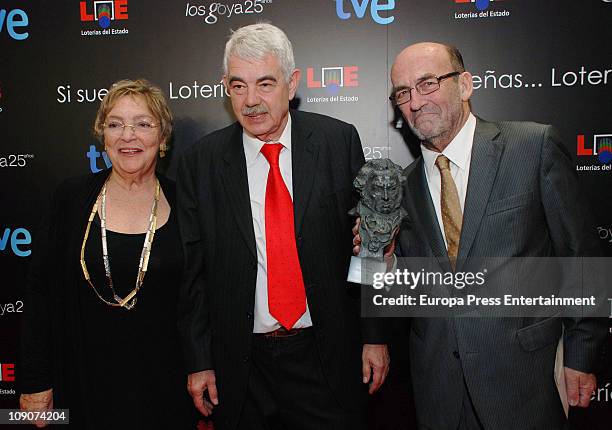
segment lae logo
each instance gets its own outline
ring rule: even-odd
[[[4,231],[0,230],[0,252],[4,252],[8,246],[17,257],[28,257],[31,253],[31,249],[23,248],[31,244],[32,240],[30,232],[24,228],[17,228],[12,231],[8,226]]]
[[[501,0],[454,0],[456,4],[457,3],[475,3],[476,8],[481,11],[485,10],[489,7],[491,2],[496,1],[503,1]]]
[[[582,134],[577,136],[577,156],[597,156],[598,160],[603,164],[608,164],[612,162],[612,134],[597,134],[593,135],[592,145],[587,145],[585,142],[585,135]]]
[[[323,67],[319,69],[312,67],[306,68],[307,86],[309,88],[325,88],[330,95],[336,95],[341,87],[356,87],[359,85],[358,80],[358,66],[335,66],[331,67]]]
[[[109,0],[107,1],[96,1],[90,2],[84,1],[80,2],[80,20],[83,22],[97,21],[100,27],[104,29],[108,28],[113,20],[128,20],[128,0]],[[90,4],[93,6],[90,8]]]
[[[0,381],[7,382],[14,382],[15,380],[15,364],[13,363],[0,363]]]
[[[336,4],[336,13],[339,18],[343,20],[347,20],[351,18],[354,11],[355,16],[360,19],[364,18],[369,6],[370,16],[377,24],[387,25],[393,22],[395,17],[393,15],[389,16],[381,16],[380,12],[387,11],[392,11],[395,7],[395,0],[389,0],[385,1],[377,0],[335,0]],[[345,2],[348,6],[345,10]]]
[[[1,34],[5,27],[7,32],[12,39],[21,41],[27,39],[30,34],[26,31],[19,31],[18,28],[27,28],[29,21],[28,15],[21,9],[15,9],[8,11],[5,9],[0,9],[0,32]]]

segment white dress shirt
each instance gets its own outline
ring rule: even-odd
[[[463,214],[468,183],[473,141],[476,125],[476,119],[474,115],[470,113],[466,122],[460,131],[444,150],[441,154],[430,150],[421,145],[425,169],[425,173],[430,193],[436,213],[439,227],[447,247],[448,247],[444,230],[441,211],[441,177],[439,169],[435,164],[437,157],[442,154],[446,156],[450,161],[450,170],[458,192],[462,212]]]
[[[265,197],[269,166],[268,161],[260,151],[265,142],[250,136],[243,130],[243,141],[246,163],[250,201],[253,225],[255,237],[258,263],[256,285],[254,316],[254,333],[265,333],[273,331],[281,327],[280,323],[269,313],[267,279],[267,266],[265,226]],[[291,118],[289,117],[285,128],[278,142],[284,146],[280,153],[279,159],[280,173],[293,200],[291,146]],[[302,328],[312,326],[312,322],[307,302],[305,312],[295,324],[293,328]]]

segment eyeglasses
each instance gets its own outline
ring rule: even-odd
[[[155,128],[159,126],[159,124],[155,124],[147,121],[139,121],[135,124],[125,124],[120,121],[113,120],[103,124],[105,131],[111,135],[116,136],[122,135],[125,128],[129,127],[133,130],[135,134],[140,135],[147,135],[153,132]]]
[[[448,78],[459,75],[463,72],[456,71],[440,76],[433,76],[425,78],[417,83],[414,88],[407,87],[396,90],[394,94],[388,98],[397,106],[401,105],[410,101],[411,99],[411,90],[414,89],[421,95],[427,95],[437,91],[440,87],[440,82]]]

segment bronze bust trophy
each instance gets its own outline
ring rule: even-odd
[[[392,240],[395,231],[407,214],[401,205],[402,199],[402,186],[406,179],[402,173],[402,168],[389,159],[377,159],[369,161],[361,168],[353,182],[355,189],[360,193],[360,199],[356,207],[349,211],[350,215],[359,216],[361,220],[359,231],[362,243],[359,258],[373,258],[382,260],[385,248]]]

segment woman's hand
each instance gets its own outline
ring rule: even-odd
[[[45,391],[36,393],[26,394],[21,394],[20,399],[20,409],[23,411],[44,411],[53,409],[53,390],[51,389]],[[36,427],[41,428],[48,426],[46,422],[38,420],[33,422]]]

